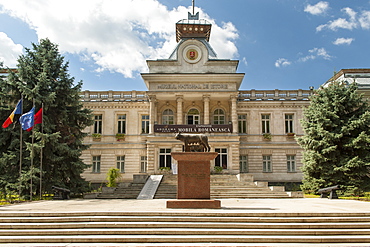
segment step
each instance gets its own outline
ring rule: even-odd
[[[348,235],[334,236],[330,235],[326,236],[284,236],[262,235],[219,235],[215,236],[211,235],[157,235],[144,234],[146,235],[76,235],[54,236],[17,236],[16,238],[13,236],[0,236],[0,243],[82,243],[136,243],[206,243],[275,243],[342,243],[370,243],[370,235]]]
[[[252,243],[268,244],[273,243],[290,243],[296,246],[304,243],[309,244],[324,244],[334,243],[347,244],[370,243],[370,213],[252,213],[244,212],[232,213],[216,210],[212,212],[191,211],[185,212],[174,211],[162,212],[66,212],[62,213],[22,212],[17,213],[7,212],[0,213],[0,243],[25,244],[40,244],[87,243],[91,244],[118,243],[135,243],[135,245],[152,243],[165,244],[188,243],[201,244],[218,243],[229,244],[241,243],[245,244]]]

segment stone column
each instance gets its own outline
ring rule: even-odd
[[[210,124],[209,113],[209,107],[210,99],[209,95],[203,95],[204,109],[204,124]]]
[[[233,127],[233,133],[238,133],[238,124],[237,107],[237,95],[231,95],[230,99],[231,103],[231,119]]]
[[[154,95],[149,95],[150,109],[150,115],[149,130],[149,134],[153,134],[154,132],[154,124],[156,120],[156,96]]]
[[[183,124],[183,96],[181,95],[177,95],[176,102],[177,100],[177,124]]]

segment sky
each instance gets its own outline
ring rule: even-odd
[[[293,89],[307,89],[311,86],[317,88],[341,69],[370,68],[370,0],[332,0],[328,1],[308,0],[195,0],[195,12],[200,12],[200,18],[212,23],[210,43],[220,59],[228,59],[239,60],[238,73],[246,73],[240,90]],[[24,53],[26,48],[31,48],[33,43],[38,44],[39,40],[48,38],[54,43],[58,44],[59,50],[69,64],[69,73],[77,81],[83,81],[83,90],[98,91],[116,90],[121,91],[143,91],[148,90],[139,73],[148,73],[146,60],[168,58],[176,46],[175,29],[176,22],[182,19],[187,19],[187,13],[192,11],[192,0],[31,0],[0,0],[0,59],[6,67],[16,68],[18,57]]]

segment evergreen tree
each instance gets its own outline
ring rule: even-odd
[[[11,73],[5,81],[1,82],[2,87],[1,106],[11,105],[5,109],[8,115],[14,108],[15,103],[23,96],[23,113],[28,112],[34,104],[37,112],[43,104],[43,132],[40,124],[34,126],[34,144],[32,148],[32,132],[23,131],[23,144],[22,181],[23,189],[28,190],[31,176],[34,178],[33,183],[38,184],[38,174],[41,162],[40,157],[42,147],[42,156],[43,190],[51,192],[52,185],[69,188],[73,192],[83,192],[87,187],[87,182],[80,176],[87,166],[80,158],[81,152],[89,147],[83,144],[83,138],[87,135],[81,131],[93,123],[91,111],[83,108],[79,94],[81,92],[82,82],[74,83],[74,78],[68,74],[68,62],[64,62],[64,57],[59,54],[58,47],[48,39],[42,39],[39,44],[32,44],[32,49],[26,48],[25,54],[18,58],[17,73]],[[20,131],[18,125],[14,125],[0,131],[0,160],[1,166],[7,166],[5,170],[1,168],[3,175],[8,176],[6,183],[16,184],[19,179],[19,163]],[[34,150],[33,161],[34,170],[30,172],[31,160],[31,150]],[[6,119],[4,109],[0,109],[2,118]],[[34,186],[33,192],[39,187]]]
[[[370,183],[370,127],[370,114],[368,102],[357,92],[357,85],[354,83],[347,85],[341,82],[334,82],[326,87],[322,87],[310,98],[311,102],[310,106],[304,109],[304,118],[301,122],[305,133],[303,137],[298,138],[298,142],[304,150],[303,155],[303,161],[304,165],[302,169],[304,175],[303,184],[303,190],[314,191],[320,188],[336,185],[339,185],[344,192],[350,192],[358,195],[369,189]]]

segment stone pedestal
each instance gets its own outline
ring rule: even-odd
[[[171,154],[174,159],[178,161],[178,177],[177,200],[171,200],[167,201],[167,208],[220,208],[221,204],[219,200],[210,200],[210,161],[217,157],[218,153],[214,152],[172,152]]]

